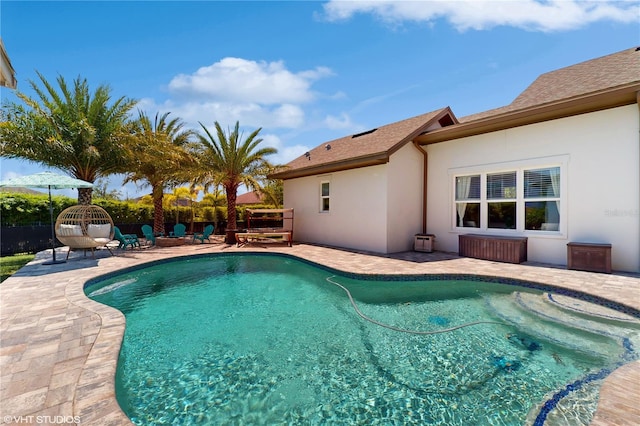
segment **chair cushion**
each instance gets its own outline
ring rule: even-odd
[[[111,230],[111,224],[89,224],[87,227],[87,234],[92,238],[108,238],[110,234]]]
[[[58,233],[60,236],[82,236],[83,234],[82,229],[80,225],[66,224],[61,224],[59,228]]]

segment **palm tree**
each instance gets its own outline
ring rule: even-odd
[[[271,164],[264,158],[268,155],[277,153],[277,149],[270,147],[257,148],[263,140],[257,138],[261,128],[254,131],[243,141],[239,129],[239,122],[236,122],[234,130],[225,134],[219,123],[215,121],[216,136],[212,135],[206,127],[200,123],[205,135],[198,135],[201,146],[199,156],[199,168],[201,172],[194,180],[204,185],[205,191],[209,186],[220,184],[224,188],[227,200],[227,231],[234,231],[236,227],[236,201],[238,188],[242,184],[253,190],[260,190],[260,181],[265,178],[264,172],[272,169]],[[233,243],[233,239],[228,234],[226,243]]]
[[[22,93],[16,94],[25,104],[10,103],[4,107],[0,121],[0,155],[10,158],[22,158],[65,171],[73,177],[93,183],[97,178],[116,173],[123,172],[129,152],[126,146],[124,128],[129,112],[138,101],[123,97],[111,102],[111,89],[105,85],[101,85],[91,94],[87,80],[77,77],[70,88],[62,76],[57,77],[59,92],[38,72],[43,88],[39,87],[34,81],[29,82],[38,99],[33,99]],[[92,188],[78,189],[78,203],[83,204],[91,204]]]
[[[185,181],[189,169],[193,164],[193,158],[190,153],[192,130],[183,130],[184,122],[178,117],[168,120],[169,112],[160,116],[158,112],[153,121],[143,112],[139,112],[139,118],[132,125],[130,141],[132,148],[135,152],[135,158],[129,165],[130,171],[126,177],[124,182],[134,182],[145,181],[152,189],[152,195],[154,207],[154,223],[153,228],[155,233],[164,233],[164,221],[163,202],[165,187]]]

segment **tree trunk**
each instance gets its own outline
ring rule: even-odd
[[[162,184],[159,186],[153,186],[152,191],[152,195],[154,206],[154,221],[153,228],[154,234],[164,234],[165,229],[164,228],[163,200],[164,193]]]
[[[92,195],[93,189],[91,188],[78,188],[78,204],[83,205],[90,205],[92,202]]]
[[[236,217],[237,213],[236,209],[237,189],[238,185],[236,183],[235,185],[231,185],[225,188],[226,195],[227,199],[227,229],[235,230],[237,226]]]
[[[237,189],[237,185],[232,185],[225,188],[227,199],[227,216],[226,239],[226,244],[236,244],[236,233],[237,223],[236,219],[237,213],[236,209]]]

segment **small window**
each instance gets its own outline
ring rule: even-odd
[[[321,185],[321,197],[320,201],[321,209],[322,212],[328,212],[330,209],[330,183],[328,182],[322,182]]]

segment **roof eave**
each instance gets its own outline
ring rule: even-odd
[[[387,152],[383,152],[366,156],[324,164],[310,167],[291,170],[286,170],[269,175],[268,178],[273,179],[289,179],[330,173],[340,171],[384,164],[389,161],[389,156]]]
[[[636,82],[628,85],[611,90],[547,104],[504,113],[489,117],[440,129],[418,136],[414,139],[422,145],[430,144],[502,130],[546,121],[591,112],[637,103],[640,89],[640,83]]]
[[[289,179],[329,173],[387,163],[391,155],[426,130],[430,126],[447,115],[450,115],[453,121],[457,124],[458,120],[449,107],[445,107],[426,123],[416,129],[408,135],[400,140],[386,151],[349,159],[304,168],[300,168],[292,170],[286,170],[269,175],[268,177],[272,179]]]

